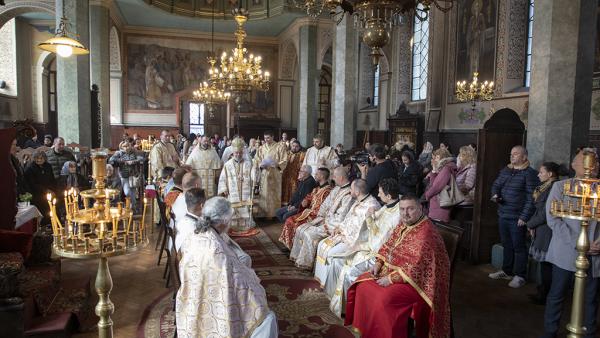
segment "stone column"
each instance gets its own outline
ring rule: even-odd
[[[73,56],[67,58],[57,57],[58,120],[58,134],[65,138],[66,143],[75,142],[87,146],[91,146],[91,118],[90,95],[90,55]],[[85,46],[89,48],[89,0],[56,0],[56,24],[59,24],[64,1],[65,17],[69,19],[68,31],[72,34]]]
[[[358,87],[357,83],[358,71],[358,38],[350,16],[346,15],[344,19],[336,26],[333,39],[332,92],[331,125],[331,144],[336,144],[341,143],[347,149],[353,148],[355,144]]]
[[[108,148],[111,144],[110,127],[110,50],[109,42],[110,22],[109,10],[106,7],[98,5],[92,5],[90,8],[90,51],[91,81],[90,86],[95,83],[99,89],[98,99],[101,107],[101,145]]]
[[[299,65],[298,69],[299,73],[299,107],[298,130],[298,138],[301,144],[308,145],[312,143],[312,139],[317,130],[317,105],[319,73],[317,66],[318,45],[317,42],[317,26],[313,24],[309,24],[300,27],[299,32]]]
[[[535,167],[544,161],[554,161],[560,163],[568,163],[576,147],[587,144],[590,124],[591,97],[594,51],[596,32],[596,1],[582,0],[563,1],[559,0],[536,1],[533,31],[532,74],[529,98],[529,118],[527,136],[527,145],[530,160]]]

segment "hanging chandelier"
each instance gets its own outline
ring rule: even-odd
[[[478,72],[474,72],[472,81],[468,84],[466,80],[456,82],[456,98],[461,102],[465,102],[470,101],[475,108],[477,102],[493,100],[493,94],[494,82],[485,81],[481,83],[478,78],[479,74]]]
[[[72,55],[85,55],[91,52],[81,43],[77,40],[69,37],[66,27],[68,20],[65,16],[65,5],[63,0],[62,16],[55,34],[55,36],[43,42],[38,44],[38,48],[53,53],[55,53],[62,57],[69,57]]]
[[[254,89],[269,91],[270,77],[269,71],[262,71],[262,56],[256,56],[248,51],[244,46],[244,41],[247,35],[243,28],[244,25],[248,19],[248,13],[245,8],[236,8],[232,11],[237,25],[237,29],[235,33],[237,43],[230,56],[225,52],[221,55],[220,66],[209,69],[210,81],[220,88],[234,96],[238,96],[249,93]]]
[[[337,7],[342,5],[343,1],[341,0],[290,0],[291,4],[295,7],[304,10],[308,16],[315,18],[319,17],[322,13],[324,9],[328,9],[330,14],[331,15],[335,15]]]

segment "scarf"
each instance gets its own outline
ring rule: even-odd
[[[530,163],[527,159],[522,165],[518,166],[516,166],[511,163],[509,163],[507,167],[511,169],[518,170],[523,170],[529,167],[530,165]]]
[[[536,201],[543,192],[550,188],[557,179],[553,178],[551,178],[537,187],[535,189],[533,193],[533,200]]]

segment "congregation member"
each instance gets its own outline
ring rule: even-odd
[[[15,173],[17,195],[21,195],[31,192],[24,174],[24,169],[20,161],[16,156],[19,149],[17,145],[16,139],[14,139],[11,144],[10,151],[10,163]]]
[[[288,205],[279,208],[276,212],[276,216],[279,221],[283,223],[290,217],[295,215],[307,208],[311,201],[304,201],[307,196],[312,193],[315,188],[319,185],[312,175],[312,167],[305,165],[300,167],[300,169],[297,175],[297,187],[291,196]],[[329,171],[325,168],[319,168],[327,171],[327,179],[329,176]]]
[[[446,142],[440,142],[439,146],[439,150],[440,149],[448,151],[448,153],[452,154],[450,147],[450,145]]]
[[[229,224],[231,233],[242,233],[248,231],[256,226],[252,213],[254,200],[253,191],[257,176],[256,172],[253,168],[252,162],[244,158],[244,142],[239,138],[235,138],[232,143],[233,154],[231,159],[226,162],[220,175],[217,194],[226,197],[231,204],[233,210],[233,214]]]
[[[421,179],[422,170],[419,164],[420,163],[415,160],[413,152],[405,151],[401,153],[401,163],[399,167],[398,174],[398,182],[401,195],[408,194],[417,194],[417,187]]]
[[[265,143],[260,146],[254,159],[254,165],[260,172],[258,181],[254,184],[259,186],[257,200],[257,217],[273,218],[277,209],[281,207],[282,172],[286,169],[288,158],[287,149],[280,143],[275,142],[273,131],[265,131],[264,136]]]
[[[331,171],[338,166],[338,158],[333,148],[329,146],[325,145],[325,143],[322,135],[317,135],[313,137],[313,146],[308,149],[304,158],[303,165],[310,165],[312,169],[313,176],[316,175],[318,168],[323,167],[327,168]]]
[[[170,209],[177,198],[183,191],[182,186],[182,182],[184,176],[192,170],[188,167],[184,166],[178,168],[174,170],[173,177],[173,181],[174,185],[164,197],[164,204]]]
[[[43,145],[43,146],[48,147],[52,147],[53,143],[53,140],[52,135],[48,134],[46,134],[45,136],[44,134]]]
[[[116,198],[120,199],[121,195],[123,189],[122,188],[121,180],[112,164],[106,164],[106,168],[105,187],[109,189],[113,189],[118,191],[118,196],[116,196]]]
[[[126,197],[130,198],[132,208],[135,210],[137,206],[137,189],[144,182],[139,182],[142,178],[140,167],[144,162],[144,158],[140,154],[136,152],[129,141],[122,141],[119,145],[119,151],[115,152],[108,162],[117,167],[123,191]]]
[[[247,150],[250,157],[252,159],[254,158],[258,149],[257,142],[255,138],[250,138],[249,141]]]
[[[81,191],[85,190],[89,188],[89,183],[87,179],[82,175],[77,172],[77,166],[76,162],[72,161],[68,161],[63,164],[57,184],[57,189],[59,193],[65,191],[72,189],[77,191]]]
[[[557,164],[553,162],[545,162],[539,167],[538,176],[540,180],[540,185],[536,187],[533,193],[533,200],[535,208],[535,212],[526,224],[532,238],[532,242],[529,249],[529,253],[533,259],[539,263],[540,267],[541,282],[537,287],[537,293],[529,297],[532,302],[542,305],[545,304],[547,294],[549,292],[552,280],[552,264],[546,261],[546,256],[552,235],[552,231],[547,224],[546,215],[546,204],[551,189],[554,183],[559,179],[561,172],[561,167]]]
[[[290,254],[290,259],[294,261],[298,267],[312,270],[316,255],[317,247],[320,241],[329,235],[329,229],[334,229],[343,222],[353,202],[353,199],[350,192],[350,182],[348,178],[348,173],[344,167],[337,167],[333,173],[333,179],[336,185],[319,208],[318,214],[314,219],[299,226],[296,230],[292,247]]]
[[[159,183],[161,194],[162,192],[163,199],[173,187],[174,185],[173,179],[173,175],[175,168],[171,167],[166,167],[161,170],[161,179]]]
[[[212,148],[209,138],[206,136],[202,136],[199,141],[199,145],[193,149],[193,150],[185,163],[191,167],[193,171],[197,173],[202,179],[202,185],[204,188],[207,198],[209,198],[216,195],[220,171],[222,166],[222,162],[214,148]]]
[[[429,184],[424,194],[425,199],[429,202],[428,218],[444,222],[449,222],[452,208],[440,206],[439,193],[450,184],[452,179],[455,179],[457,168],[451,154],[445,149],[440,148],[433,152],[432,161],[432,170],[427,176]]]
[[[315,277],[324,288],[329,298],[333,297],[336,287],[341,268],[341,264],[336,264],[332,261],[343,261],[342,254],[354,247],[358,244],[360,231],[367,215],[368,210],[378,210],[380,205],[376,198],[370,195],[368,190],[366,181],[362,179],[357,179],[351,183],[351,195],[354,201],[343,221],[334,228],[328,228],[330,236],[320,241],[317,250],[317,255],[315,269]]]
[[[191,189],[196,188],[202,188],[200,176],[193,172],[189,172],[184,175],[182,182],[183,193],[178,195],[176,199],[171,208],[171,211],[175,218],[175,223],[170,222],[170,226],[176,226],[178,221],[184,217],[188,210],[187,209],[185,199],[185,192]]]
[[[501,270],[489,274],[489,278],[510,280],[509,286],[513,288],[519,288],[526,284],[528,253],[526,246],[527,223],[533,214],[535,209],[533,202],[533,191],[539,184],[536,170],[530,167],[527,151],[523,146],[516,146],[511,149],[509,164],[501,170],[492,187],[492,200],[498,204],[498,221],[501,241],[503,248],[503,265]]]
[[[450,307],[449,300],[450,264],[443,240],[435,226],[423,213],[419,199],[413,195],[405,195],[400,199],[399,206],[401,221],[378,251],[372,270],[358,277],[348,290],[345,321],[345,325],[350,325],[360,332],[362,338],[408,338],[408,318],[414,318],[417,337],[450,338]]]
[[[175,250],[180,253],[181,245],[189,236],[193,234],[196,228],[196,224],[202,216],[202,209],[206,200],[206,198],[204,190],[200,188],[190,188],[180,195],[185,203],[185,214],[181,217],[176,219],[176,223],[174,227],[175,237]]]
[[[297,228],[301,225],[311,221],[318,215],[319,208],[323,202],[329,195],[332,189],[329,183],[330,171],[326,168],[319,168],[316,176],[318,184],[304,199],[303,197],[300,207],[303,209],[295,215],[286,219],[280,236],[278,240],[284,244],[286,248],[291,249],[294,242],[295,233]],[[311,167],[305,164],[302,175],[307,176],[306,180],[314,180],[310,173]],[[287,212],[289,213],[295,210],[301,210],[294,207],[294,210]],[[285,213],[282,218],[286,215]]]
[[[576,200],[564,195],[564,183],[569,182],[572,186],[576,183],[571,179],[559,181],[552,185],[546,205],[546,214],[547,224],[551,230],[552,234],[545,260],[552,264],[552,278],[550,290],[547,296],[544,317],[544,331],[543,338],[557,338],[563,310],[564,301],[569,299],[568,294],[573,285],[573,276],[576,271],[575,263],[578,255],[576,248],[581,227],[581,221],[564,218],[554,217],[550,212],[553,201],[560,201],[566,204]],[[598,298],[600,279],[600,233],[597,222],[591,221],[588,226],[588,232],[590,247],[587,256],[589,266],[585,280],[585,292],[583,296],[583,325],[586,329],[584,338],[598,337],[597,324],[599,302]],[[596,151],[590,148],[583,148],[573,159],[571,166],[575,173],[575,178],[583,178],[585,172],[583,163],[585,156],[592,156],[594,165],[592,172],[592,177],[598,177],[598,157]]]
[[[32,136],[27,138],[23,144],[23,149],[29,148],[36,149],[41,146],[41,144],[38,138],[37,132],[36,134],[35,132]]]
[[[476,168],[477,155],[474,149],[469,145],[463,146],[459,149],[459,153],[457,157],[457,163],[456,184],[466,199],[460,205],[473,205],[474,200],[477,166]]]
[[[181,246],[180,276],[181,284],[176,297],[176,310],[177,336],[183,338],[210,337],[231,337],[274,338],[278,336],[277,320],[274,313],[269,308],[265,291],[251,266],[251,260],[240,259],[241,254],[247,256],[239,246],[226,235],[233,212],[229,202],[224,197],[214,197],[206,201],[202,211],[202,216],[198,219],[194,233],[186,237]]]
[[[433,146],[428,140],[423,147],[423,149],[420,155],[419,156],[418,161],[423,169],[423,174],[427,174],[432,169],[431,166],[432,155],[433,149],[434,151]]]
[[[49,192],[56,193],[56,181],[53,174],[51,165],[46,160],[46,153],[42,151],[38,150],[33,153],[32,160],[25,169],[24,176],[32,196],[32,204],[36,206],[44,218],[48,218],[49,207],[47,202],[46,195]]]
[[[65,142],[62,137],[58,137],[54,139],[52,147],[46,152],[47,160],[46,160],[52,167],[54,177],[58,180],[61,175],[62,169],[66,161],[75,161],[75,158],[71,151],[65,148]]]
[[[293,192],[295,192],[299,183],[298,176],[301,167],[305,157],[305,152],[303,152],[300,144],[298,141],[288,142],[290,145],[288,152],[288,163],[282,174],[282,196],[281,200],[283,206],[290,204],[290,200],[292,197]]]
[[[163,168],[169,166],[174,168],[178,168],[180,164],[178,155],[174,145],[170,142],[169,131],[167,130],[162,130],[160,136],[160,140],[153,145],[149,155],[149,159],[151,168],[148,174],[151,177],[160,177],[161,171]]]
[[[389,178],[381,181],[379,185],[379,198],[385,205],[378,210],[375,208],[368,209],[365,221],[362,225],[357,243],[341,255],[341,259],[336,259],[332,260],[331,271],[339,271],[335,291],[331,297],[330,308],[339,318],[345,310],[346,298],[347,291],[351,284],[362,274],[369,271],[375,263],[375,257],[380,248],[387,240],[390,234],[400,221],[399,204],[399,187],[396,180]]]
[[[373,144],[368,148],[369,160],[374,164],[372,168],[365,164],[359,164],[358,166],[361,174],[361,178],[365,179],[367,183],[367,187],[369,192],[372,196],[377,198],[378,192],[378,185],[381,180],[387,178],[396,178],[397,175],[395,167],[391,160],[386,158],[387,154],[384,146],[380,144]]]

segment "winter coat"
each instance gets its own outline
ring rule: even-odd
[[[456,175],[456,183],[458,187],[465,196],[465,201],[460,205],[472,205],[474,200],[474,196],[476,180],[476,164],[471,164],[459,169]]]
[[[534,190],[539,184],[539,180],[537,176],[537,171],[530,167],[528,161],[525,164],[518,168],[509,165],[501,170],[492,187],[492,196],[497,195],[500,199],[498,203],[498,216],[511,219],[520,219],[526,222],[530,219],[535,210],[532,194]]]
[[[44,216],[47,216],[49,207],[48,207],[46,194],[50,191],[56,193],[56,181],[52,172],[52,168],[50,164],[46,162],[40,166],[33,162],[31,162],[26,168],[24,174],[25,174],[25,178],[31,188],[32,200],[32,204],[36,206]]]
[[[138,176],[139,174],[140,163],[143,163],[144,158],[138,154],[134,151],[129,152],[121,151],[116,151],[109,161],[114,167],[118,168],[120,177],[125,178],[132,176]],[[126,164],[127,161],[134,161],[134,164]]]
[[[398,179],[400,195],[404,195],[408,193],[416,194],[417,190],[417,185],[419,184],[421,177],[422,169],[418,162],[412,162],[407,166],[401,163],[398,171]]]
[[[62,168],[65,162],[70,161],[75,161],[75,157],[69,150],[65,149],[60,153],[56,153],[54,149],[51,149],[46,152],[47,158],[47,162],[51,165],[53,174],[56,179],[59,179]]]
[[[552,231],[547,224],[546,217],[546,202],[552,187],[551,185],[544,191],[540,193],[534,203],[535,211],[533,215],[526,224],[529,229],[535,230],[535,234],[532,245],[535,248],[542,251],[547,252],[552,236]]]
[[[439,170],[436,172],[432,172],[428,175],[429,181],[429,185],[424,195],[425,199],[429,201],[429,208],[428,217],[432,219],[447,222],[450,220],[450,213],[452,208],[441,208],[439,202],[439,193],[449,185],[452,176],[456,176],[457,168],[452,158],[446,158],[441,160],[438,166]]]

